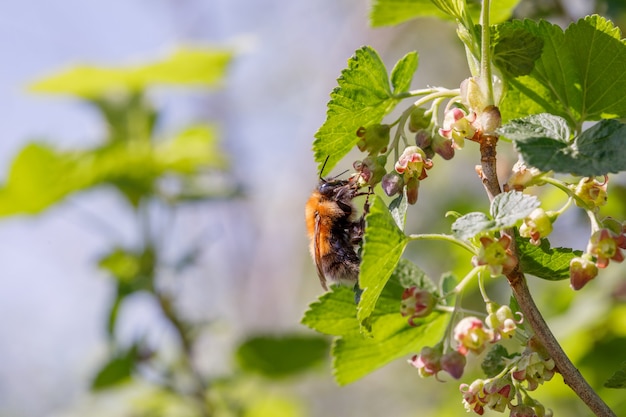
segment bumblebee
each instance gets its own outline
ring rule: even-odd
[[[307,229],[310,242],[310,253],[316,265],[319,279],[322,287],[327,290],[329,284],[339,284],[355,286],[358,281],[360,259],[355,249],[362,239],[365,224],[364,217],[367,212],[368,206],[366,201],[364,213],[359,219],[355,220],[356,210],[352,202],[354,198],[361,195],[370,194],[370,192],[359,192],[359,175],[346,180],[320,178],[319,184],[307,201],[305,210]]]

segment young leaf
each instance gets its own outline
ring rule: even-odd
[[[363,291],[359,304],[357,316],[364,330],[370,330],[369,320],[379,296],[395,268],[403,252],[408,240],[404,233],[399,229],[394,219],[381,199],[376,197],[366,218],[366,229],[363,241],[363,250],[359,280],[359,284]]]
[[[566,120],[558,116],[552,115],[548,113],[542,113],[529,116],[524,118],[511,120],[510,122],[498,129],[498,133],[513,141],[523,141],[529,139],[540,137],[548,138],[567,143],[570,140],[571,132]]]
[[[453,234],[459,239],[467,240],[472,238],[481,233],[497,231],[506,228],[514,226],[517,222],[523,219],[539,206],[539,202],[536,197],[528,195],[515,191],[498,194],[494,199],[491,205],[490,210],[492,218],[481,212],[473,212],[460,217],[453,223],[452,228]]]
[[[403,193],[396,198],[390,202],[389,210],[397,225],[401,230],[404,230],[406,218],[406,213],[408,206],[408,202],[406,196],[406,190],[403,190]]]
[[[522,220],[530,214],[535,208],[539,207],[540,203],[536,197],[516,191],[510,191],[498,195],[494,198],[490,208],[491,214],[496,222],[495,229],[501,229],[514,226],[518,221]]]
[[[599,16],[589,16],[569,26],[565,32],[559,26],[543,21],[537,23],[525,20],[521,25],[531,33],[544,40],[543,54],[536,62],[531,74],[510,80],[511,89],[502,102],[500,108],[504,121],[534,113],[545,112],[561,116],[573,127],[579,126],[585,121],[599,120],[605,118],[626,117],[626,101],[622,92],[626,89],[626,44],[620,40],[619,30],[609,21]]]
[[[331,94],[331,99],[327,105],[327,117],[324,123],[316,133],[313,145],[316,160],[320,164],[319,169],[326,162],[326,169],[332,169],[338,161],[352,149],[359,139],[356,133],[359,128],[381,122],[384,116],[392,110],[400,100],[392,94],[389,78],[384,64],[375,50],[367,45],[356,51],[353,57],[348,60],[348,67],[342,71],[341,75],[338,79],[338,85]],[[401,86],[410,85],[410,79],[408,71],[413,63],[410,56],[397,65],[396,82]]]
[[[458,280],[456,276],[450,272],[445,272],[441,277],[439,284],[440,288],[439,292],[445,305],[453,305],[456,295],[453,291],[457,284]],[[446,298],[442,298],[447,294],[449,294]]]
[[[543,40],[526,29],[520,21],[511,21],[496,26],[493,41],[493,63],[501,70],[503,74],[509,77],[516,77],[529,74],[534,67],[535,61],[541,56],[543,45]]]
[[[506,359],[510,359],[512,356],[505,347],[499,344],[495,344],[489,351],[485,356],[481,364],[481,368],[487,377],[493,377],[497,375],[505,368],[506,364]]]
[[[237,349],[235,354],[237,362],[243,370],[260,374],[269,378],[280,378],[298,374],[320,363],[327,357],[329,348],[329,341],[325,338],[318,336],[284,335],[282,336],[255,336],[242,343]]]
[[[463,240],[468,240],[482,232],[493,229],[495,225],[495,221],[491,219],[485,214],[481,212],[472,212],[457,218],[454,222],[451,227],[452,232],[456,238]]]
[[[426,290],[433,293],[436,292],[437,287],[421,268],[408,260],[404,259],[400,259],[400,260],[394,271],[390,280],[397,279],[403,288],[416,287]]]
[[[121,352],[116,355],[99,370],[92,382],[91,386],[92,390],[98,390],[111,388],[124,382],[130,379],[135,368],[135,365],[138,359],[138,345],[132,345],[129,349]]]
[[[605,382],[604,386],[607,388],[626,389],[626,362],[622,362],[618,370],[616,370],[614,374]]]
[[[454,20],[461,17],[465,8],[465,1],[455,0],[436,0],[440,7],[436,6],[434,1],[430,0],[374,0],[370,13],[370,24],[374,27],[396,25],[416,18],[425,17],[433,17],[441,19]],[[509,19],[514,9],[521,0],[501,0],[492,3],[490,10],[490,20],[492,24],[500,23]],[[467,8],[473,20],[478,22],[480,10],[480,4],[476,1],[468,1]]]
[[[544,136],[532,137],[514,141],[516,148],[526,163],[543,171],[552,171],[582,176],[600,176],[609,173],[616,173],[626,170],[626,153],[617,151],[623,147],[626,134],[626,125],[614,120],[602,120],[577,137],[570,143]]]
[[[392,71],[391,76],[391,84],[393,88],[393,93],[396,95],[409,91],[414,73],[416,72],[418,64],[418,56],[417,52],[409,52],[397,62]]]
[[[63,94],[68,94],[91,99],[102,97],[113,91],[136,92],[153,85],[188,85],[212,87],[218,85],[224,76],[233,54],[229,51],[217,49],[180,49],[172,54],[169,58],[142,66],[136,66],[124,68],[108,68],[89,66],[79,66],[38,81],[30,87],[31,91],[40,93]]]
[[[570,278],[569,267],[571,260],[575,257],[581,256],[582,252],[567,248],[551,248],[547,239],[542,239],[541,243],[538,247],[530,243],[529,239],[525,239],[518,236],[516,240],[520,255],[520,265],[523,272],[545,280],[556,281]]]

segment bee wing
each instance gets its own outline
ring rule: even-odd
[[[320,253],[320,222],[321,220],[319,214],[316,214],[315,219],[315,230],[313,242],[314,248],[314,253],[315,263],[317,268],[318,276],[320,280],[321,285],[325,291],[327,290],[326,279],[323,271],[322,264],[322,257]]]

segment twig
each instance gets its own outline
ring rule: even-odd
[[[506,276],[526,321],[533,330],[535,337],[555,363],[557,370],[562,376],[565,384],[569,386],[574,392],[590,409],[597,417],[617,417],[614,413],[587,382],[570,360],[551,331],[536,305],[529,290],[525,277],[518,265],[514,270]],[[501,192],[496,169],[496,152],[497,136],[485,136],[480,139],[481,165],[477,170],[490,200]],[[511,249],[514,256],[519,259],[518,251],[513,241]]]

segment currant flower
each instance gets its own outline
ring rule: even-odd
[[[479,319],[475,317],[465,317],[456,324],[454,331],[454,339],[459,343],[457,350],[464,355],[471,351],[477,354],[481,353],[484,349],[487,343],[494,340],[494,334],[492,330],[485,326],[485,324]]]
[[[604,228],[593,233],[590,238],[587,248],[588,253],[596,257],[596,266],[599,268],[606,268],[608,265],[610,260],[620,263],[625,259],[620,249],[626,249],[626,235],[622,234],[618,235],[608,229]]]
[[[386,173],[385,165],[387,160],[386,156],[382,155],[375,157],[370,155],[362,161],[354,161],[353,168],[360,174],[360,178],[363,182],[362,186],[367,185],[374,186],[380,182]]]
[[[578,290],[582,288],[590,281],[598,275],[598,268],[594,261],[584,257],[576,257],[571,260],[569,269],[570,275],[570,285],[573,290]]]
[[[455,148],[459,149],[463,148],[465,139],[472,139],[476,132],[476,130],[472,123],[476,120],[476,113],[467,114],[462,110],[458,108],[452,108],[444,115],[443,127],[439,130],[439,134],[446,139],[452,140]]]
[[[532,167],[528,168],[522,160],[518,160],[512,168],[512,172],[505,185],[504,186],[504,191],[512,191],[510,190],[523,191],[527,187],[535,182],[538,177],[545,175],[539,169]]]
[[[576,196],[580,198],[589,208],[596,210],[607,203],[607,198],[608,176],[605,175],[603,183],[591,177],[581,179],[577,185],[572,187]]]
[[[427,158],[423,150],[417,146],[408,146],[404,151],[395,165],[395,171],[403,176],[403,181],[406,186],[407,198],[409,204],[416,204],[418,197],[419,181],[427,177],[427,170],[432,168],[433,164],[431,160]]]
[[[511,374],[514,379],[518,381],[526,381],[527,385],[526,389],[529,391],[533,391],[543,382],[551,380],[555,373],[555,362],[550,358],[544,359],[537,351],[528,350],[523,352],[512,370]]]
[[[486,395],[486,403],[487,407],[499,412],[503,412],[511,402],[514,397],[515,391],[509,376],[502,378],[495,378],[486,383],[483,389]]]
[[[524,219],[523,224],[519,227],[519,232],[522,237],[530,238],[530,243],[534,245],[540,245],[541,239],[547,237],[553,230],[552,224],[556,219],[558,215],[553,212],[547,212],[540,208],[536,208]]]
[[[432,347],[424,346],[419,355],[415,355],[407,362],[416,368],[417,368],[420,376],[422,377],[426,377],[435,375],[442,369],[441,364],[442,352],[440,348],[436,347]]]
[[[517,264],[517,259],[511,254],[510,246],[512,241],[510,236],[504,234],[497,240],[491,237],[486,236],[480,237],[480,246],[478,255],[472,259],[473,266],[487,265],[492,276],[496,276],[509,273],[514,269]]]
[[[473,411],[480,415],[484,414],[485,406],[496,411],[503,412],[510,404],[515,394],[515,390],[508,376],[503,378],[496,378],[484,380],[480,379],[473,381],[471,385],[463,384],[459,387],[463,395],[463,405],[468,412]]]
[[[408,321],[411,326],[416,326],[413,320],[417,318],[427,317],[432,311],[436,303],[435,297],[429,291],[415,287],[411,287],[405,289],[402,295],[400,311],[403,317],[409,317]]]
[[[481,379],[476,379],[469,385],[465,384],[461,384],[460,389],[463,395],[463,404],[467,412],[472,411],[479,415],[484,415],[484,408],[487,403],[487,396],[484,392],[485,381]]]

